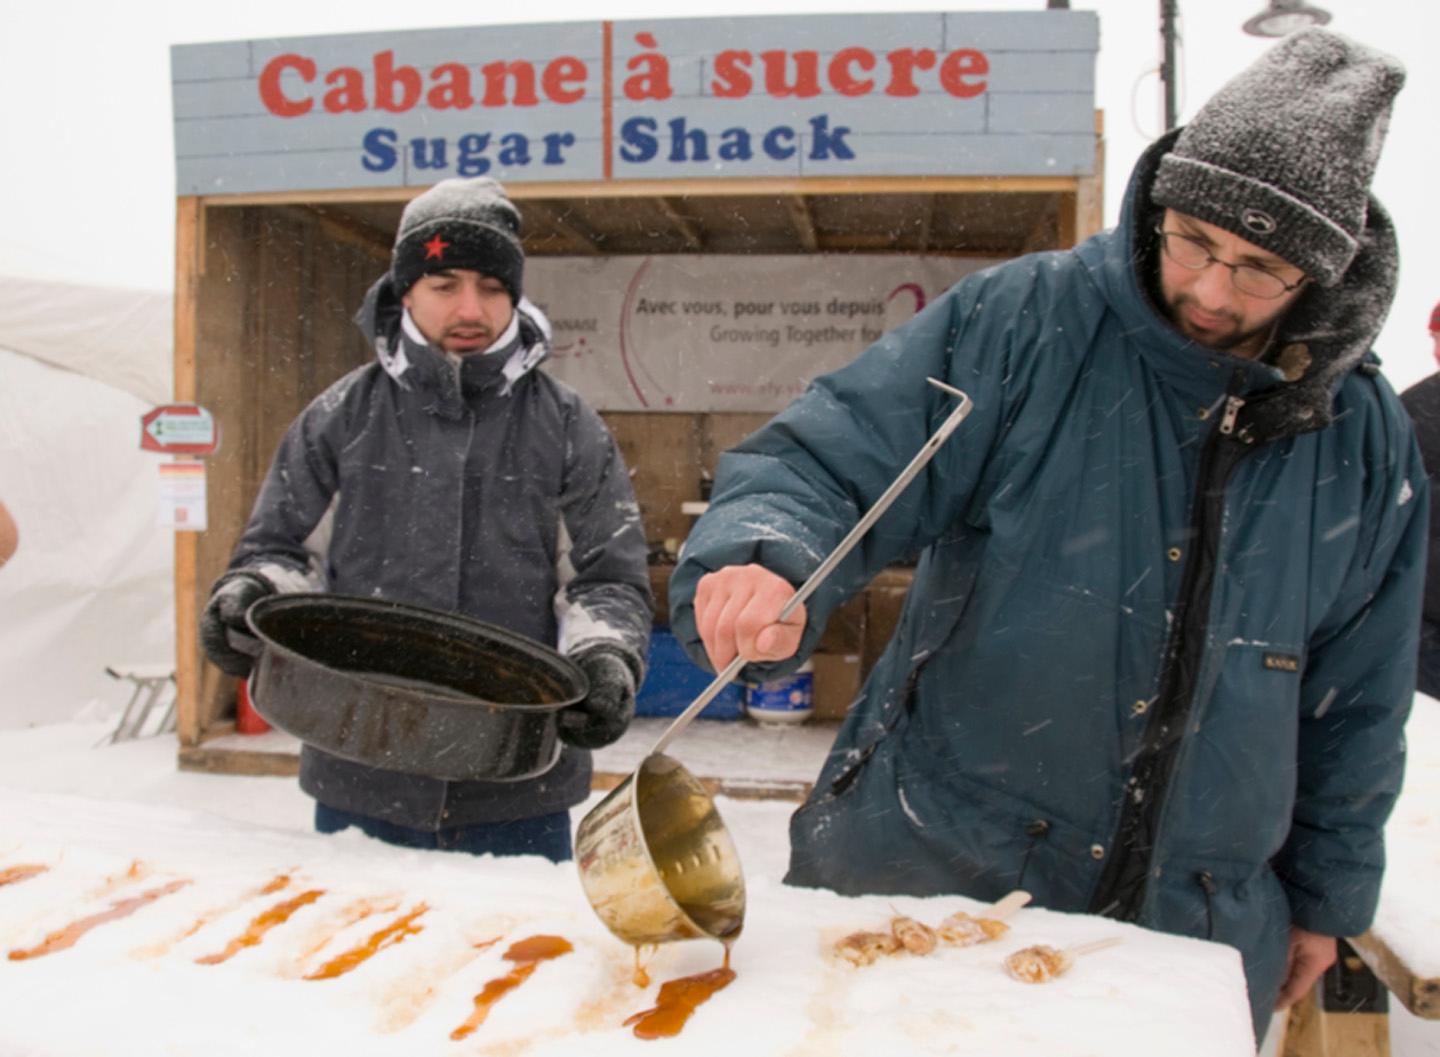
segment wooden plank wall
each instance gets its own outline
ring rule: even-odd
[[[380,253],[330,238],[317,215],[302,209],[212,207],[203,211],[203,266],[197,285],[195,399],[214,413],[221,433],[221,449],[208,460],[209,528],[196,542],[192,590],[196,615],[203,607],[214,579],[224,571],[282,434],[304,406],[336,378],[369,360],[371,352],[350,319],[369,285],[389,264]],[[187,705],[182,694],[182,741],[191,744],[234,704],[234,681],[196,656],[198,675],[191,717],[184,717]]]
[[[658,546],[667,540],[683,541],[694,519],[680,510],[683,502],[700,500],[701,474],[713,476],[718,456],[773,417],[770,413],[688,413],[602,412],[602,417],[614,436],[628,467],[644,521],[647,541]]]
[[[373,355],[350,320],[369,285],[389,264],[384,237],[329,218],[322,207],[292,199],[216,205],[197,198],[180,198],[177,219],[176,399],[196,401],[214,412],[221,431],[221,450],[208,459],[209,531],[177,536],[178,724],[182,744],[192,746],[226,726],[219,720],[233,707],[234,681],[203,661],[194,626],[215,578],[224,570],[281,435],[304,406],[328,384]],[[694,519],[681,511],[682,502],[701,499],[701,476],[713,474],[719,455],[772,417],[766,413],[607,413],[603,414],[627,462],[652,547],[683,541]],[[1034,248],[1072,244],[1099,228],[1100,181],[1098,176],[1076,184],[1070,180],[1028,234]],[[885,591],[858,609],[866,619],[827,640],[826,651],[867,668],[893,621],[903,590]],[[1103,159],[1103,127],[1097,117],[1097,160]]]

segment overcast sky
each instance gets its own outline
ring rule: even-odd
[[[41,0],[7,19],[0,50],[0,274],[159,289],[173,286],[174,178],[168,48],[177,43],[513,22],[662,18],[676,11],[674,0],[531,0],[519,5],[436,0],[424,5],[385,0],[246,0],[236,3],[87,0]],[[1433,54],[1440,35],[1440,5],[1412,0],[1310,0],[1332,12],[1331,27],[1400,57],[1410,79],[1399,99],[1374,189],[1398,223],[1402,257],[1400,292],[1378,346],[1392,381],[1401,389],[1431,371],[1428,313],[1440,295],[1440,220],[1433,196],[1440,85]],[[1106,224],[1114,223],[1129,170],[1143,147],[1161,131],[1159,0],[1072,0],[1072,7],[1098,11],[1101,30],[1096,103],[1106,112]],[[1181,121],[1186,121],[1215,89],[1269,46],[1239,28],[1266,0],[1178,0],[1182,18]],[[697,0],[684,8],[692,16],[948,10],[1039,10],[1045,0],[909,0],[899,3],[787,0]]]

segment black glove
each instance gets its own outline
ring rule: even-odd
[[[592,648],[572,658],[587,676],[591,691],[584,700],[563,710],[558,717],[558,734],[562,741],[579,748],[594,749],[613,743],[625,732],[634,714],[636,699],[635,675],[621,653],[613,648],[601,646]]]
[[[204,650],[214,664],[229,675],[247,677],[253,665],[253,657],[235,649],[229,640],[228,633],[232,630],[254,641],[245,622],[245,613],[254,602],[275,592],[274,586],[256,574],[240,574],[226,580],[216,587],[200,619],[200,635]]]

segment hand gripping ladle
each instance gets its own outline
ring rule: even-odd
[[[576,860],[587,899],[601,920],[618,938],[637,947],[682,939],[709,938],[730,945],[742,930],[745,907],[744,879],[734,844],[704,785],[664,751],[714,697],[732,681],[747,661],[738,654],[668,727],[639,766],[582,819],[576,832]],[[781,609],[776,622],[783,622],[816,589],[922,469],[975,406],[960,390],[930,377],[927,381],[960,401],[905,468]]]

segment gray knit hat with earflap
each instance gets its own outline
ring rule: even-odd
[[[520,239],[521,216],[499,183],[487,176],[467,179],[453,178],[441,181],[410,201],[403,211],[392,254],[390,274],[395,295],[400,297],[423,275],[449,269],[468,269],[490,276],[504,284],[514,302],[518,302],[522,293],[524,254]]]
[[[1365,226],[1368,192],[1388,124],[1391,102],[1406,80],[1399,61],[1325,29],[1311,28],[1286,37],[1218,91],[1181,132],[1172,151],[1162,159],[1150,194],[1153,202],[1216,225],[1298,267],[1325,287],[1340,279],[1355,256]]]

